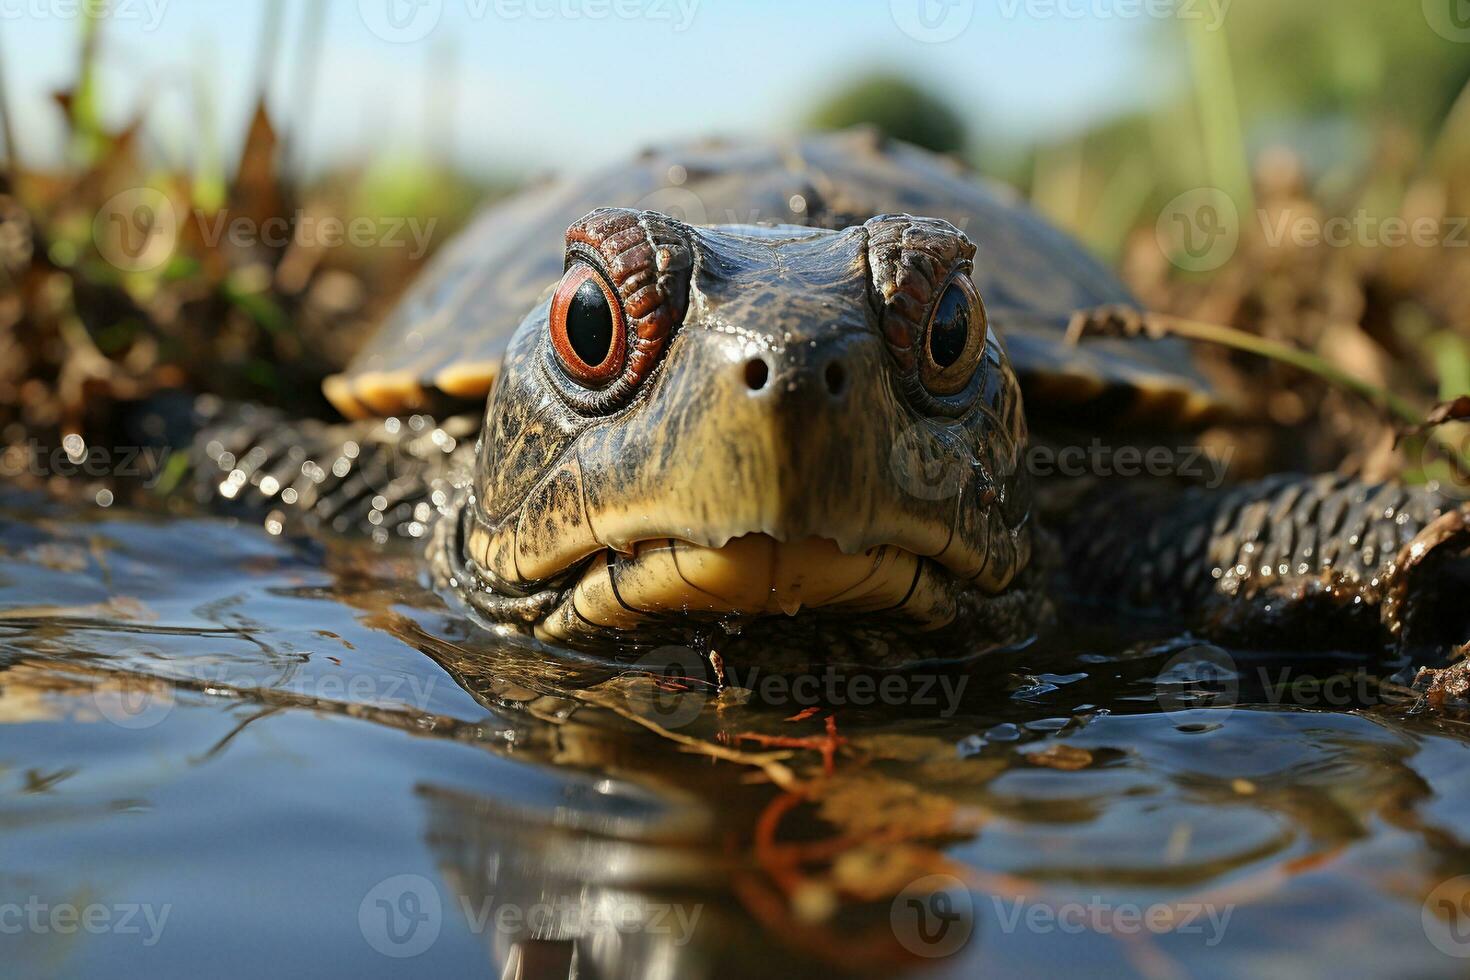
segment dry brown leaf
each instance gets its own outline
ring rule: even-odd
[[[1470,420],[1470,395],[1462,395],[1452,400],[1438,403],[1426,413],[1424,420],[1420,425],[1403,427],[1397,431],[1397,439],[1401,440],[1406,437],[1418,435],[1437,427],[1450,423]]]

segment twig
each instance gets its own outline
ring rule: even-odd
[[[835,717],[829,715],[826,721],[825,735],[819,736],[805,736],[768,735],[760,733],[739,733],[734,736],[736,740],[752,741],[764,746],[797,749],[807,749],[819,752],[822,756],[824,773],[829,776],[835,772],[835,756],[837,749],[849,741],[837,733]]]
[[[1169,336],[1218,345],[1253,354],[1298,368],[1357,396],[1402,425],[1417,427],[1425,421],[1425,413],[1403,398],[1338,368],[1316,353],[1258,336],[1236,328],[1163,314],[1134,312],[1111,308],[1075,313],[1068,329],[1067,341],[1074,344],[1090,335],[1113,336],[1145,336],[1156,339]],[[1470,461],[1442,435],[1431,429],[1423,435],[1460,473],[1470,473]]]
[[[787,757],[787,753],[751,754],[728,748],[700,739],[674,732],[626,708],[614,698],[593,691],[583,691],[576,694],[579,699],[612,712],[682,746],[685,751],[708,756],[741,765],[753,766],[761,770],[775,785],[789,792],[800,792],[804,785],[788,767],[777,761]]]

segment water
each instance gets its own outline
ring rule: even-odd
[[[811,687],[730,668],[756,694],[711,691],[549,658],[531,646],[476,629],[421,584],[414,558],[353,544],[285,539],[221,520],[131,515],[10,497],[0,503],[0,941],[7,975],[502,975],[508,961],[531,977],[565,975],[574,954],[584,976],[664,977],[881,974],[931,977],[1089,973],[1211,977],[1270,971],[1306,976],[1463,975],[1470,959],[1470,855],[1462,829],[1470,798],[1470,729],[1376,683],[1401,665],[1233,654],[1184,643],[1123,646],[1097,639],[1003,655],[971,670],[879,680],[814,675]],[[834,718],[833,774],[822,776],[827,717]]]

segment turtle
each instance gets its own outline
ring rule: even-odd
[[[1067,327],[1098,312],[1142,311],[1117,274],[1011,192],[945,157],[863,130],[768,141],[706,141],[651,150],[589,176],[549,180],[490,206],[438,254],[352,363],[323,389],[349,422],[313,422],[213,405],[198,443],[203,492],[267,510],[273,531],[298,518],[423,541],[434,582],[481,625],[560,647],[623,656],[666,643],[712,643],[750,657],[829,657],[878,666],[961,658],[1025,643],[1049,624],[1120,611],[1209,635],[1285,637],[1366,646],[1463,641],[1464,614],[1442,583],[1463,581],[1466,509],[1443,489],[1291,473],[1212,488],[1178,478],[1061,482],[1033,466],[1032,448],[1083,436],[1143,446],[1151,433],[1191,432],[1232,412],[1231,400],[1202,374],[1188,345],[1177,338],[1072,340]]]

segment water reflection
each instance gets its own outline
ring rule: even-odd
[[[1410,665],[1213,650],[1196,644],[1077,635],[1064,647],[1022,649],[962,671],[909,678],[887,692],[847,675],[818,679],[812,693],[737,671],[743,690],[565,660],[477,629],[420,584],[414,559],[339,542],[286,541],[218,521],[91,516],[41,501],[7,501],[0,529],[0,927],[20,972],[306,972],[393,974],[404,968],[511,976],[687,977],[800,973],[954,975],[1075,970],[1201,976],[1288,969],[1308,975],[1456,974],[1470,854],[1460,829],[1470,792],[1465,723],[1425,711],[1395,685]],[[64,908],[96,911],[94,932],[54,917]]]

